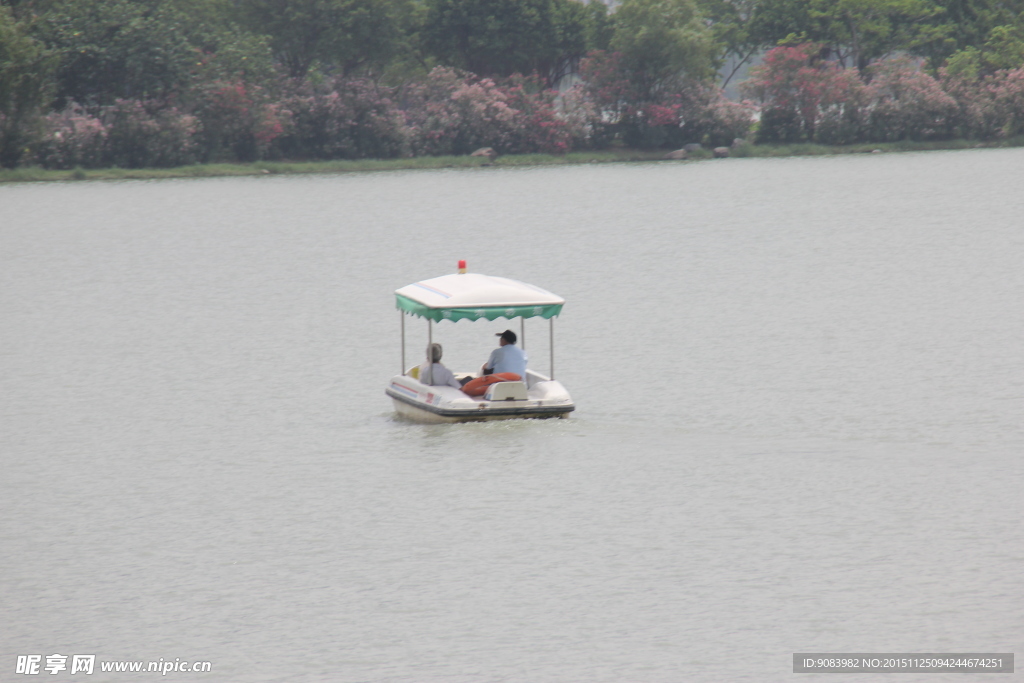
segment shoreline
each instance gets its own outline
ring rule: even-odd
[[[567,153],[563,155],[533,154],[501,156],[490,162],[486,157],[452,156],[296,162],[273,161],[227,164],[212,163],[170,168],[48,170],[37,167],[0,169],[0,183],[35,182],[60,182],[90,180],[149,180],[156,179],[350,173],[405,170],[492,167],[520,167],[594,163],[616,163],[662,161],[675,164],[681,161],[664,159],[669,150],[647,150],[615,148],[607,150]],[[830,146],[811,143],[744,145],[729,151],[732,158],[772,158],[872,153],[878,151],[883,153],[1024,147],[1024,135],[999,141],[953,140],[921,142],[863,143],[841,146]],[[702,149],[690,154],[683,162],[713,159],[711,149]]]

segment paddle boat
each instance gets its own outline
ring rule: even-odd
[[[419,422],[444,423],[529,418],[567,417],[576,408],[569,393],[554,377],[554,319],[562,310],[564,299],[538,287],[516,280],[467,272],[464,260],[460,261],[458,273],[416,282],[395,291],[396,303],[401,319],[402,372],[392,378],[386,389],[400,415]],[[434,324],[442,321],[520,319],[521,333],[518,338],[525,344],[525,319],[536,317],[549,320],[550,377],[529,368],[521,381],[502,381],[489,385],[484,396],[471,396],[451,386],[434,386],[422,383],[418,375],[420,365],[406,366],[405,316],[421,317],[428,321],[428,347],[433,341]],[[453,372],[460,381],[481,373]]]

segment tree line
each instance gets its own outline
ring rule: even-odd
[[[269,158],[318,159],[466,153],[481,145],[503,152],[555,151],[608,145],[617,139],[634,146],[673,146],[687,142],[726,143],[754,132],[759,140],[850,141],[902,137],[996,136],[1020,133],[1024,52],[1024,0],[624,0],[611,12],[603,3],[572,0],[0,0],[0,165],[34,164],[57,168],[81,166],[153,166]],[[744,86],[749,102],[729,102],[721,92],[742,66],[763,55],[764,60]]]

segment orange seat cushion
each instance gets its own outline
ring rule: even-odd
[[[517,374],[513,373],[500,373],[485,376],[473,379],[463,386],[462,391],[470,396],[481,396],[485,394],[489,385],[505,381],[520,381],[521,377]]]

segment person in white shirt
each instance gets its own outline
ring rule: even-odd
[[[434,386],[450,386],[461,390],[462,386],[455,378],[452,372],[440,363],[443,351],[441,344],[433,343],[427,346],[427,362],[419,366],[419,381],[424,384]]]
[[[492,351],[483,371],[484,375],[492,374],[511,373],[518,375],[521,379],[526,377],[526,367],[528,358],[525,352],[515,345],[517,340],[516,334],[510,330],[506,330],[495,335],[499,337],[499,348]]]

